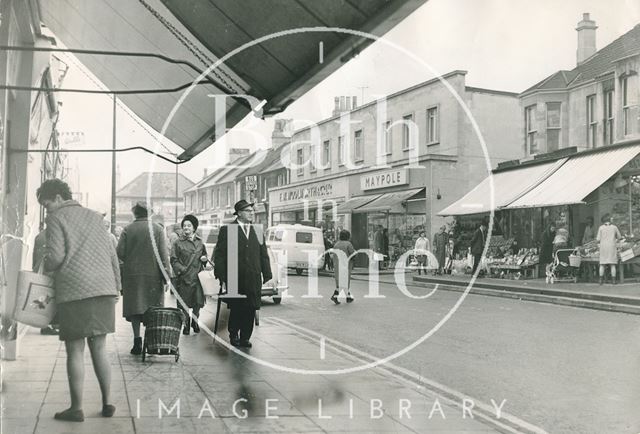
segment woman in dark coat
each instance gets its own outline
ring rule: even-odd
[[[175,275],[177,292],[186,307],[177,299],[177,306],[185,312],[187,320],[182,334],[188,335],[190,331],[189,320],[189,308],[193,311],[193,318],[190,324],[196,334],[200,331],[197,320],[199,316],[199,312],[206,302],[198,276],[199,272],[207,261],[207,254],[206,249],[200,237],[196,232],[199,222],[194,215],[186,215],[181,222],[182,234],[172,245],[170,262]]]
[[[156,223],[150,223],[148,219],[148,208],[145,202],[138,202],[132,209],[135,220],[123,229],[117,245],[118,258],[122,261],[123,315],[132,325],[134,340],[134,344],[130,354],[138,355],[142,353],[142,339],[140,335],[140,326],[143,315],[148,308],[154,306],[163,306],[165,277],[163,271],[168,275],[169,263],[166,242],[162,227]],[[150,230],[152,230],[161,265],[159,265],[150,236]]]
[[[437,270],[434,272],[437,274],[441,274],[446,262],[446,250],[448,242],[448,234],[444,231],[446,231],[446,226],[441,226],[439,232],[434,235],[433,242],[435,252],[435,256],[437,260],[438,264]]]

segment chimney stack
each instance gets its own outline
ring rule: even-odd
[[[577,65],[579,65],[594,54],[596,53],[596,31],[597,27],[595,21],[591,20],[589,13],[583,13],[583,19],[577,24],[576,30],[578,33],[577,60]]]
[[[291,136],[291,132],[293,120],[291,119],[276,119],[272,133],[271,140],[271,148],[277,148],[282,144],[290,142]]]

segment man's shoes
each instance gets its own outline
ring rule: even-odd
[[[354,299],[351,295],[352,294],[348,294],[346,300],[347,303],[351,303],[355,300]]]
[[[337,294],[333,294],[331,297],[331,299],[336,305],[340,304],[340,300],[339,302]]]
[[[238,346],[244,348],[251,348],[252,346],[251,342],[250,342],[247,340],[243,340],[241,341],[240,341]]]
[[[58,335],[59,333],[59,331],[52,326],[50,325],[46,327],[41,329],[40,332],[41,335]]]
[[[61,412],[55,413],[54,419],[59,420],[65,421],[80,422],[84,422],[84,415],[82,410],[74,410],[68,409]]]
[[[188,324],[185,327],[184,325],[183,331],[183,335],[189,335],[190,333],[190,328]]]
[[[107,405],[103,405],[102,411],[101,413],[103,417],[111,417],[114,415],[116,408],[114,405],[108,404]]]
[[[134,344],[130,352],[133,355],[140,355],[142,352],[142,339],[141,337],[137,337],[135,338],[134,339]]]
[[[198,323],[196,319],[192,319],[191,324],[191,325],[193,329],[194,333],[199,333],[200,331],[200,329]]]
[[[232,346],[237,347],[238,347],[240,343],[240,339],[238,338],[237,334],[230,334],[229,337],[229,341]]]

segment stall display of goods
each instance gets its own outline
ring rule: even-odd
[[[619,257],[622,262],[625,262],[635,257],[640,256],[640,239],[630,238],[621,238],[616,244]],[[599,245],[597,240],[593,240],[584,245],[576,248],[583,259],[594,261],[599,261]]]

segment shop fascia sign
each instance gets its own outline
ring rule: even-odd
[[[287,203],[306,200],[310,201],[322,199],[331,199],[340,196],[344,196],[346,187],[345,178],[335,179],[289,188],[274,192],[277,203]]]
[[[408,168],[399,168],[401,169],[396,169],[384,171],[363,175],[360,178],[361,190],[369,190],[389,187],[409,184]]]

